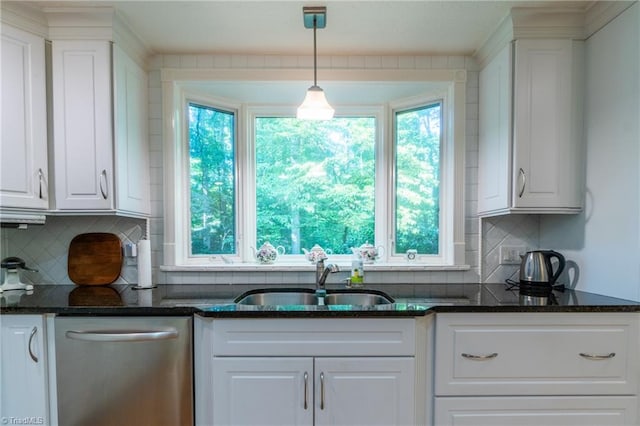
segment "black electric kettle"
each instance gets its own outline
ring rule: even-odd
[[[528,251],[522,258],[520,269],[520,283],[527,285],[553,286],[556,281],[564,269],[566,261],[563,255],[553,250]],[[551,261],[555,257],[558,261],[555,273]]]

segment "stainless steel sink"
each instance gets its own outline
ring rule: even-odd
[[[334,305],[373,306],[380,305],[386,305],[394,303],[394,300],[383,292],[362,290],[340,290],[328,291],[324,298],[318,297],[313,289],[304,289],[268,289],[252,290],[245,293],[235,299],[235,303],[239,305],[262,306],[295,306]]]
[[[247,292],[237,298],[234,302],[241,305],[268,306],[299,305],[317,305],[319,301],[313,290],[301,289],[275,290],[276,289],[266,289],[262,290],[256,290]]]
[[[393,299],[381,292],[341,292],[339,293],[331,293],[326,295],[324,299],[325,305],[347,305],[366,306],[385,305],[394,303]]]

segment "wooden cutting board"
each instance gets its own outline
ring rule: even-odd
[[[82,285],[103,285],[110,284],[117,280],[120,275],[122,266],[123,259],[120,238],[114,234],[110,233],[86,233],[80,234],[73,238],[69,246],[68,259],[68,276],[75,284]]]

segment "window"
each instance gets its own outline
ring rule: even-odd
[[[455,80],[459,73],[435,73],[452,79],[425,85],[424,95],[396,100],[344,107],[334,103],[337,117],[329,121],[301,121],[294,118],[295,104],[291,102],[269,104],[256,101],[255,105],[240,95],[234,102],[232,88],[242,87],[241,83],[204,86],[209,94],[199,90],[199,83],[188,81],[163,87],[164,103],[175,107],[165,117],[172,133],[165,139],[165,171],[168,183],[165,192],[165,265],[178,267],[184,265],[231,267],[254,264],[253,252],[265,242],[284,247],[285,253],[275,264],[306,264],[302,250],[318,244],[331,253],[331,262],[349,261],[352,248],[367,243],[383,247],[381,263],[400,268],[410,265],[464,265],[464,166],[464,121],[455,118],[464,116],[464,81]],[[268,93],[277,94],[278,84],[252,81],[252,92],[263,83]],[[417,259],[408,264],[405,253],[409,250],[417,250]],[[377,85],[362,85],[376,91]]]
[[[395,193],[395,240],[396,254],[404,253],[408,250],[416,250],[418,254],[437,255],[440,251],[440,200],[441,120],[441,102],[412,109],[397,111],[395,115],[395,170],[396,174]]]
[[[274,245],[282,245],[288,254],[301,254],[303,248],[310,249],[315,243],[334,254],[351,254],[351,248],[375,239],[374,214],[375,179],[375,146],[376,124],[375,117],[342,117],[327,121],[304,121],[286,117],[255,117],[256,192],[257,242],[269,241]]]
[[[189,129],[188,135],[189,149],[190,213],[190,255],[217,254],[231,254],[235,252],[235,217],[236,211],[235,188],[235,113],[193,103],[188,104]]]

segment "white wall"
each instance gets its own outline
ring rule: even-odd
[[[585,212],[577,217],[548,217],[540,221],[541,246],[556,249],[575,262],[580,270],[577,289],[640,301],[640,130],[640,4],[636,3],[586,41],[586,101],[585,110],[586,180],[587,191]]]

